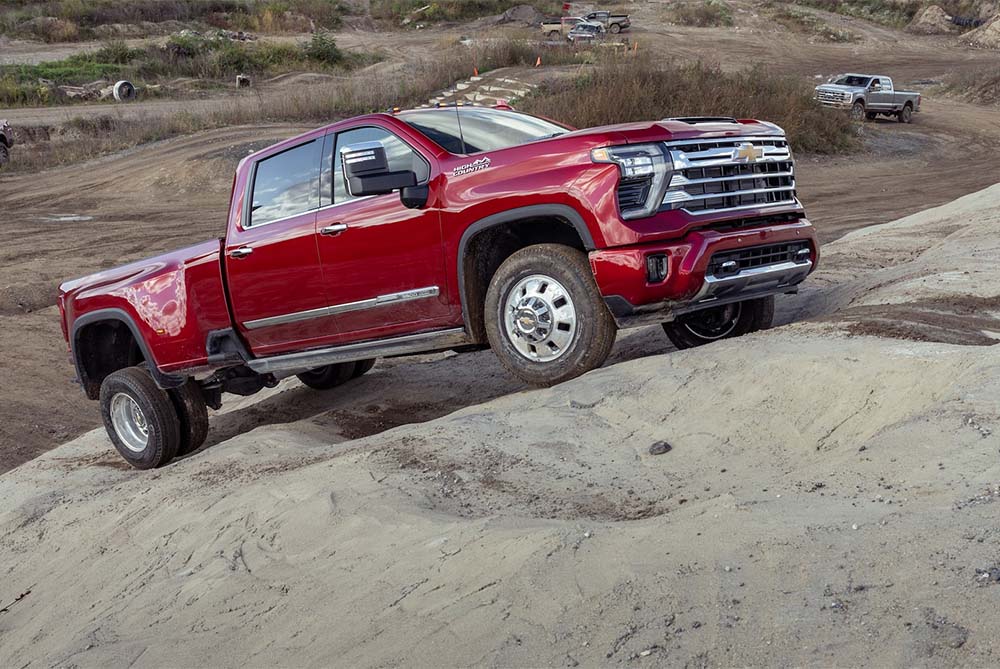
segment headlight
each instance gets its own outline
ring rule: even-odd
[[[591,154],[592,161],[599,163],[613,163],[618,166],[621,177],[618,190],[619,206],[622,218],[629,219],[653,215],[659,208],[665,192],[669,185],[673,172],[671,154],[660,144],[640,144],[592,149]]]

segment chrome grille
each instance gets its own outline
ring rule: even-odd
[[[680,209],[693,214],[701,214],[792,205],[796,204],[793,160],[786,139],[782,137],[735,137],[711,140],[678,141],[666,143],[673,160],[674,173],[661,205],[668,209]]]
[[[837,91],[819,90],[816,93],[816,99],[821,102],[840,103],[847,101],[849,99],[849,95]]]

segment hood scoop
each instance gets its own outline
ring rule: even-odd
[[[664,122],[669,121],[686,123],[690,125],[713,124],[723,123],[738,124],[738,122],[735,118],[729,117],[695,116],[690,117],[673,117],[662,119]]]

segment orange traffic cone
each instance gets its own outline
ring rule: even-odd
[[[536,60],[535,67],[540,67],[542,64],[541,58],[539,55]]]

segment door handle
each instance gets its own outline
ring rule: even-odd
[[[321,235],[329,236],[333,236],[345,231],[348,229],[348,225],[343,223],[337,223],[321,228],[320,231]]]
[[[233,250],[229,252],[230,257],[237,259],[243,258],[250,255],[253,251],[253,248],[245,246],[243,246]]]

